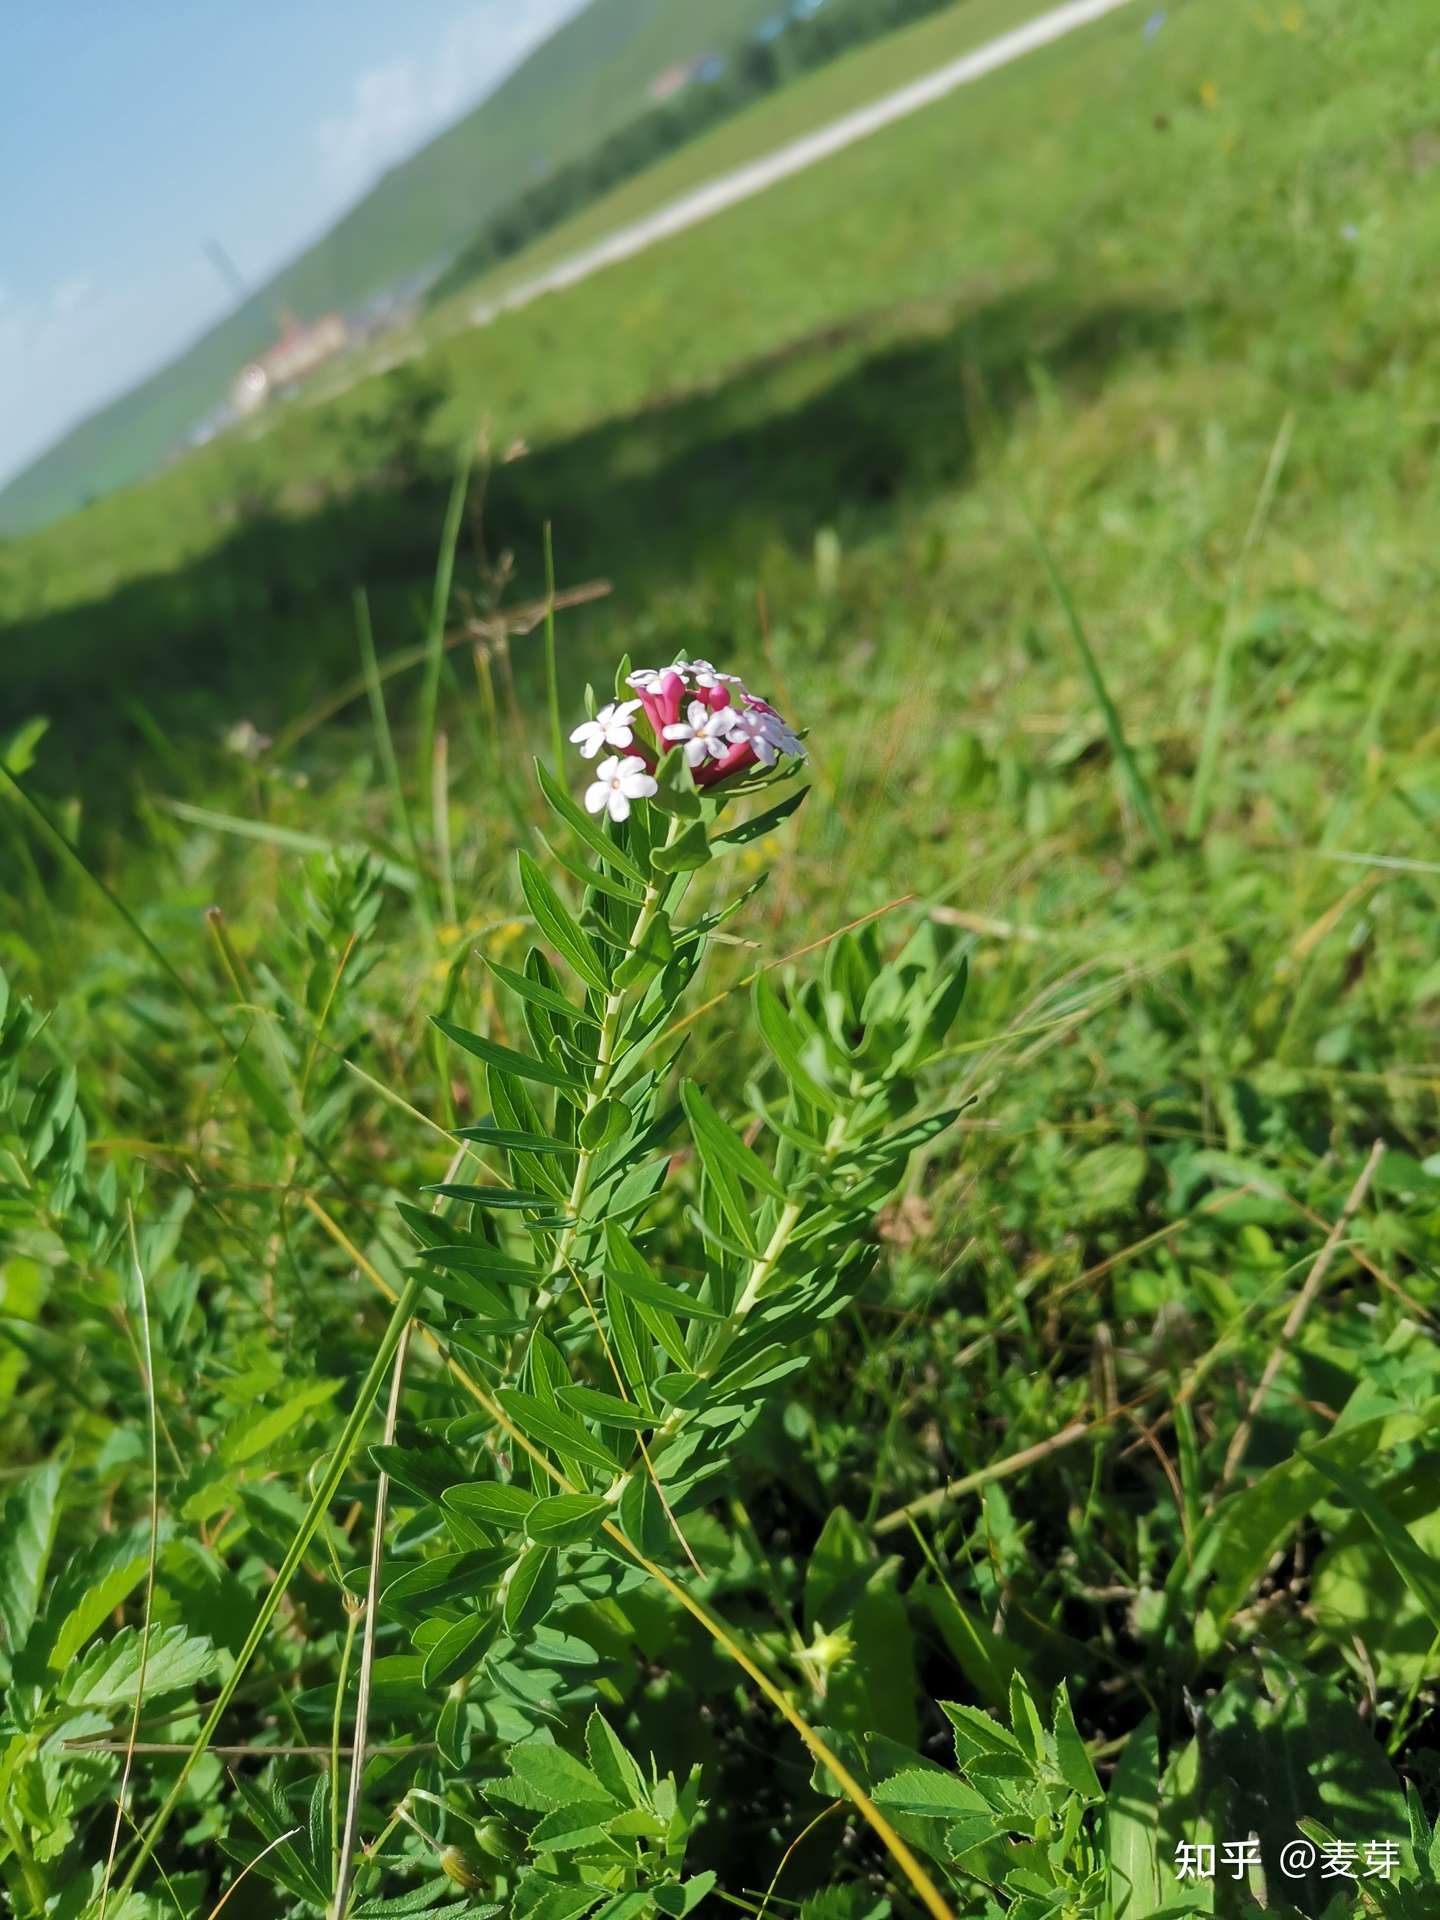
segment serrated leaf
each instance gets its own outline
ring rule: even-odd
[[[1054,1702],[1053,1729],[1059,1771],[1066,1784],[1089,1803],[1103,1798],[1103,1790],[1088,1752],[1075,1724],[1066,1685],[1062,1682],[1057,1689]]]
[[[635,1808],[644,1808],[645,1796],[639,1768],[603,1715],[597,1710],[592,1711],[586,1726],[586,1749],[592,1769],[609,1794],[617,1801]]]
[[[190,1636],[182,1626],[151,1628],[147,1652],[142,1662],[143,1636],[135,1628],[122,1628],[110,1639],[95,1646],[84,1658],[70,1667],[57,1685],[57,1697],[67,1705],[109,1709],[133,1702],[142,1680],[147,1698],[193,1686],[208,1677],[215,1664],[216,1653],[208,1640]]]
[[[533,859],[522,849],[517,856],[523,894],[539,929],[571,968],[588,985],[603,995],[609,991],[609,979],[592,944]]]
[[[5,1644],[12,1653],[22,1649],[38,1610],[39,1600],[54,1541],[64,1467],[61,1460],[54,1459],[31,1471],[10,1493],[0,1514],[0,1625],[4,1628]]]
[[[313,1410],[329,1401],[338,1390],[341,1383],[337,1380],[317,1379],[306,1383],[277,1407],[244,1415],[228,1430],[220,1446],[220,1456],[227,1465],[238,1465],[257,1457],[301,1423]]]
[[[548,1741],[532,1740],[512,1746],[506,1757],[511,1772],[528,1787],[539,1805],[551,1808],[580,1803],[603,1803],[613,1798],[589,1767],[567,1751]]]
[[[993,1810],[981,1794],[954,1775],[936,1770],[913,1768],[896,1774],[876,1787],[874,1797],[878,1804],[902,1812],[933,1817],[972,1813],[993,1814]]]

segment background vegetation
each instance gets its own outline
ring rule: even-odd
[[[731,660],[812,730],[814,795],[739,871],[774,870],[707,963],[685,1068],[743,1128],[761,1058],[739,981],[797,951],[790,991],[819,976],[839,928],[868,914],[886,956],[926,924],[969,954],[969,997],[923,1093],[962,1112],[860,1235],[874,1268],[746,1431],[722,1485],[684,1517],[704,1596],[809,1721],[824,1725],[965,1913],[1254,1911],[1254,1884],[1175,1882],[1178,1840],[1262,1838],[1271,1912],[1428,1911],[1440,1786],[1433,1717],[1440,1638],[1435,1433],[1439,1231],[1435,584],[1437,42],[1422,0],[1217,4],[1090,30],[628,265],[62,523],[0,556],[11,767],[47,819],[12,789],[0,810],[6,890],[5,1395],[8,1890],[18,1913],[78,1913],[99,1884],[136,1683],[121,1636],[141,1619],[151,1551],[139,1267],[150,1306],[159,1490],[153,1618],[177,1636],[147,1693],[130,1799],[143,1825],[237,1651],[373,1354],[409,1245],[394,1204],[447,1175],[453,1125],[480,1117],[486,1093],[426,1027],[427,1013],[520,1037],[479,955],[513,965],[534,933],[508,856],[543,820],[524,767],[543,747],[543,525],[554,522],[563,712],[621,655]],[[582,1754],[590,1709],[678,1786],[701,1765],[685,1874],[719,1876],[709,1900],[821,1916],[918,1911],[911,1881],[689,1614],[647,1587],[564,1614],[543,1683],[478,1693],[423,1838],[400,1825],[379,1899],[433,1879],[439,1846],[462,1845],[483,1899],[511,1897],[514,1741]],[[348,1596],[365,1590],[375,1465],[359,1455],[159,1853],[182,1912],[204,1914],[274,1824],[327,1804],[354,1707]],[[382,1614],[362,1830],[373,1839],[450,1740],[404,1611]],[[1053,1897],[957,1866],[960,1799],[1000,1779],[1047,1828]],[[1396,1886],[1281,1881],[1276,1848],[1301,1820],[1351,1843],[1398,1842]],[[700,1164],[683,1153],[652,1244],[693,1273]],[[440,1369],[416,1353],[402,1439],[418,1445],[461,1416]],[[399,1500],[386,1551],[421,1568],[438,1552],[415,1488]],[[978,1770],[974,1708],[1029,1746]],[[300,1896],[254,1874],[228,1910],[270,1915]],[[328,1892],[333,1829],[319,1825],[307,1857]],[[21,1055],[14,1008],[24,992],[45,1012]]]

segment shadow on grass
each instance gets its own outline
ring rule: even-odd
[[[1184,323],[1183,312],[1141,302],[1073,311],[1043,287],[1008,293],[980,305],[880,310],[730,373],[722,383],[602,424],[496,469],[461,542],[456,587],[480,590],[488,551],[514,550],[530,588],[544,520],[553,522],[565,581],[602,573],[614,581],[621,619],[668,584],[753,572],[757,555],[778,542],[807,546],[819,526],[836,525],[847,539],[891,525],[906,502],[965,484],[980,435],[999,435],[1041,379],[1074,395],[1096,390],[1115,363],[1164,346]],[[448,476],[430,472],[402,487],[366,487],[295,513],[258,497],[215,548],[181,568],[132,580],[108,597],[0,631],[7,723],[43,712],[53,722],[42,770],[47,789],[76,793],[103,816],[148,752],[133,718],[138,703],[172,742],[215,738],[241,716],[271,729],[356,671],[352,590],[367,587],[381,651],[415,642],[423,631]],[[586,624],[575,620],[567,635],[585,659]]]

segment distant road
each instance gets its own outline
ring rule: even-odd
[[[755,161],[725,173],[509,288],[494,301],[478,303],[470,312],[470,324],[481,327],[549,292],[570,286],[768,188],[1004,66],[1128,5],[1132,0],[1071,0],[959,57]]]

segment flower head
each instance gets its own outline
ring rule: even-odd
[[[736,674],[724,672],[705,659],[681,660],[666,668],[637,668],[625,676],[637,698],[610,704],[570,735],[586,758],[592,758],[604,748],[631,749],[630,758],[602,761],[585,800],[592,813],[608,810],[616,820],[627,817],[630,799],[648,797],[659,789],[650,774],[673,746],[680,746],[696,787],[708,788],[755,769],[770,771],[784,758],[804,759],[806,751],[798,735],[768,702],[751,693]],[[644,780],[645,786],[622,784]]]
[[[731,745],[730,734],[738,719],[737,711],[729,705],[716,709],[698,699],[689,704],[686,718],[663,727],[663,738],[669,742],[684,742],[684,756],[689,766],[696,768],[708,759],[722,760],[729,751]]]
[[[748,742],[758,763],[766,767],[773,766],[782,755],[805,758],[805,748],[800,740],[774,709],[752,697],[748,705],[737,713],[731,733],[732,742]]]
[[[587,788],[584,799],[587,812],[596,813],[607,812],[612,820],[620,822],[628,818],[632,800],[652,797],[658,790],[657,783],[647,770],[644,760],[637,756],[610,756],[598,764],[595,781]]]
[[[623,703],[612,702],[601,708],[593,720],[586,720],[571,733],[570,740],[578,744],[583,758],[593,758],[603,747],[628,748],[632,743],[635,735],[630,719],[640,708],[641,702],[637,700]]]

